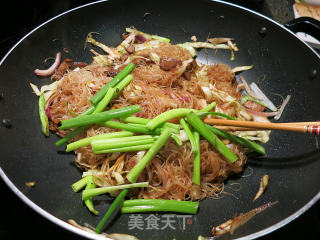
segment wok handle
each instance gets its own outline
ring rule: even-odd
[[[320,21],[317,20],[313,18],[307,17],[300,17],[295,19],[294,19],[284,24],[284,26],[295,33],[299,32],[303,32],[308,34],[320,41]]]

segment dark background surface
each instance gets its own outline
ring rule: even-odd
[[[0,239],[12,239],[27,238],[38,239],[42,238],[51,239],[83,239],[57,226],[35,212],[21,201],[6,185],[1,178],[0,183],[0,202],[1,206],[0,221]],[[19,3],[19,7],[17,2],[6,3],[6,8],[2,7],[1,21],[0,46],[0,57],[1,59],[14,44],[35,27],[54,16],[67,10],[92,1],[77,0],[53,1],[41,1],[33,0]],[[317,203],[309,210],[297,219],[280,229],[260,239],[319,239],[320,229],[320,203]],[[284,1],[270,0],[233,0],[232,2],[239,4],[264,14],[272,18],[281,23],[283,23],[293,18],[292,7],[293,1],[288,0]],[[8,9],[11,14],[10,18],[7,17],[4,9]],[[1,116],[1,108],[0,115],[1,121],[5,116]]]

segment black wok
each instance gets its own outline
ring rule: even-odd
[[[1,62],[0,75],[0,87],[3,91],[3,98],[0,102],[1,117],[11,119],[12,128],[0,127],[1,156],[0,161],[0,175],[12,190],[33,209],[55,223],[69,230],[90,238],[95,237],[68,225],[65,221],[71,217],[81,224],[88,223],[95,227],[101,218],[90,215],[82,204],[80,195],[73,192],[69,185],[80,178],[81,173],[73,164],[74,156],[54,147],[54,143],[58,138],[54,135],[47,139],[41,134],[37,110],[37,98],[33,95],[28,83],[32,82],[38,85],[49,83],[50,79],[39,79],[33,74],[33,70],[38,67],[43,59],[67,47],[69,54],[64,53],[63,58],[72,58],[76,61],[90,61],[90,51],[83,49],[85,38],[88,32],[95,31],[100,33],[99,39],[109,45],[117,45],[124,28],[132,25],[143,31],[169,37],[173,43],[187,42],[192,35],[196,35],[199,40],[204,40],[209,36],[225,36],[235,38],[240,50],[236,55],[235,61],[231,63],[229,52],[220,51],[216,53],[202,50],[197,59],[203,62],[223,62],[233,66],[254,64],[254,69],[242,74],[250,82],[259,81],[261,88],[267,93],[292,94],[292,100],[282,117],[281,121],[308,121],[320,119],[316,104],[319,99],[319,74],[311,74],[315,70],[319,72],[320,60],[318,55],[309,47],[280,25],[259,15],[235,6],[219,2],[200,1],[186,2],[170,2],[162,1],[156,4],[148,1],[109,1],[94,4],[63,14],[41,26],[21,40]],[[249,177],[234,176],[226,182],[226,186],[233,186],[234,181],[241,184],[241,190],[226,188],[230,194],[218,200],[210,199],[201,202],[199,213],[184,222],[182,217],[173,216],[175,230],[168,228],[162,230],[130,229],[130,215],[116,216],[104,231],[126,233],[137,236],[141,239],[196,239],[197,235],[209,236],[211,227],[231,218],[237,213],[246,212],[269,201],[279,201],[279,203],[254,218],[231,236],[227,235],[220,239],[225,239],[246,237],[255,238],[270,232],[284,225],[303,213],[319,199],[319,184],[320,156],[317,137],[296,133],[272,132],[270,141],[266,144],[267,158],[250,157],[244,175],[251,173]],[[257,190],[259,179],[264,174],[270,174],[269,188],[260,199],[253,203],[252,199]],[[104,196],[96,200],[97,209],[103,214],[112,200]],[[275,103],[280,104],[281,100],[278,96],[268,94]],[[24,185],[29,181],[36,181],[36,186],[30,189]],[[267,30],[266,35],[259,33],[264,26]],[[144,220],[150,215],[142,215]]]

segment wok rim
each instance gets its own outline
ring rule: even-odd
[[[67,230],[86,238],[91,239],[106,239],[112,240],[112,239],[82,230],[53,215],[42,208],[32,201],[18,189],[5,173],[0,166],[0,176],[9,188],[27,205],[36,212],[48,220],[57,225]],[[276,230],[277,230],[291,222],[300,216],[313,206],[320,198],[320,190],[312,199],[297,211],[286,218],[275,224],[269,227],[257,232],[251,234],[246,236],[235,239],[236,240],[255,239],[266,235]],[[22,42],[30,35],[37,30],[48,23],[62,16],[74,11],[91,5],[109,1],[111,0],[100,0],[89,3],[70,9],[55,16],[49,19],[36,27],[20,39],[5,55],[0,62],[0,66],[15,48]],[[266,20],[271,22],[291,34],[295,37],[306,46],[320,59],[320,56],[312,47],[305,42],[300,39],[295,33],[286,28],[281,24],[274,20],[266,16],[255,11],[236,4],[227,2],[220,0],[208,0],[206,1],[216,2],[232,6],[259,16]]]

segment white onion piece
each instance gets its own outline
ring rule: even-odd
[[[194,35],[189,39],[193,42],[196,42],[197,41],[197,37]]]
[[[244,119],[245,117],[245,120],[250,121],[252,119],[251,115],[246,112],[247,111],[240,110],[239,115],[240,113],[240,117],[241,115]]]
[[[248,95],[258,100],[263,100],[263,98],[256,95],[249,86],[246,80],[241,76],[240,75],[240,79]]]
[[[206,100],[211,100],[212,97],[212,93],[209,87],[201,87],[202,90],[205,96]]]
[[[226,147],[229,147],[227,148],[232,149],[235,145],[231,143],[232,144],[227,144]]]
[[[190,45],[192,44],[189,42],[188,42],[181,44],[177,44],[177,46],[178,46],[187,50],[188,50],[192,57],[194,57],[198,54],[197,53],[194,47]]]
[[[208,38],[207,41],[215,45],[228,42],[229,41],[235,40],[232,38]]]
[[[120,184],[118,185],[123,184],[125,183],[125,182],[124,178],[122,176],[119,172],[114,172],[112,173],[117,182],[117,184]]]
[[[261,100],[267,107],[268,108],[272,111],[276,112],[277,110],[277,109],[273,103],[271,101],[261,90],[256,84],[256,82],[255,84],[254,82],[250,84],[250,87],[255,94],[260,97],[264,99],[262,100]]]
[[[151,52],[150,55],[150,59],[158,65],[160,64],[160,58],[158,54]]]
[[[185,131],[184,130],[180,130],[180,133],[179,138],[180,138],[182,142],[188,141],[189,139]]]
[[[253,65],[249,65],[251,66],[241,66],[235,67],[232,69],[231,70],[233,73],[240,72],[252,69],[253,67]]]
[[[44,94],[44,98],[46,101],[52,96],[56,93],[56,90],[49,90],[51,91],[46,91]]]
[[[265,117],[259,116],[253,116],[253,121],[257,122],[261,122],[270,123],[269,119]]]
[[[278,113],[274,118],[275,120],[279,120],[281,116],[286,105],[287,105],[291,98],[291,95],[288,95],[283,102],[280,108],[279,109]]]
[[[178,76],[181,76],[186,70],[186,69],[188,66],[193,60],[194,59],[189,59],[187,60],[186,60],[182,62],[182,66],[179,68],[178,72]]]
[[[189,44],[191,45],[191,46],[195,48],[206,48],[217,49],[221,49],[232,50],[229,45],[223,44],[219,44],[215,45],[207,42],[193,42]]]
[[[136,37],[135,33],[131,32],[133,33],[128,34],[130,35],[119,45],[122,45],[126,47],[132,42],[135,40],[135,35]]]
[[[54,62],[48,69],[44,70],[42,70],[38,69],[34,70],[34,73],[39,76],[44,76],[44,77],[52,75],[56,69],[57,69],[60,64],[61,60],[61,54],[59,51],[56,55],[55,61]]]
[[[145,43],[141,44],[137,44],[133,45],[135,46],[135,52],[136,52],[146,49],[151,49],[152,48],[151,45],[148,45]]]
[[[57,90],[57,88],[59,84],[61,81],[61,80],[57,81],[56,81],[48,85],[45,85],[41,87],[40,92],[42,93],[48,91]]]
[[[138,153],[137,151],[136,157],[136,161],[137,163],[142,159],[146,152],[147,151],[139,151]]]
[[[52,84],[42,86],[40,90],[39,89],[37,86],[31,83],[29,83],[34,92],[37,96],[41,96],[39,95],[44,94],[45,100],[47,101],[56,91],[59,84],[61,80],[50,83]]]
[[[41,93],[38,87],[35,85],[31,83],[29,83],[34,92],[38,97],[39,95],[40,97]]]
[[[227,45],[234,51],[239,51],[239,50],[236,44],[234,42],[233,44],[231,40],[229,40],[228,42],[227,40]]]

